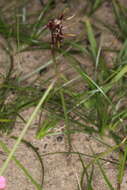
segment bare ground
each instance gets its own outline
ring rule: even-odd
[[[67,144],[66,137],[62,135],[48,136],[41,140],[36,140],[35,136],[37,129],[37,121],[34,121],[25,138],[27,141],[31,142],[34,146],[38,148],[39,152],[43,159],[45,172],[43,189],[48,190],[63,190],[67,189],[70,190],[74,190],[78,189],[78,184],[81,178],[82,168],[80,160],[78,155],[57,154],[49,155],[45,156],[46,153],[53,152],[63,152],[68,150]],[[31,51],[22,53],[17,57],[15,57],[15,71],[21,73],[22,76],[29,73],[43,64],[51,58],[49,50],[44,52],[40,51]],[[18,148],[16,154],[16,158],[20,160],[23,165],[28,168],[33,177],[40,182],[42,178],[42,171],[38,160],[35,154],[31,149],[22,143]],[[26,178],[21,170],[17,167],[13,160],[9,165],[9,166],[6,172],[7,182],[7,186],[6,190],[34,190],[35,187],[31,185],[30,181]],[[105,147],[96,142],[93,138],[86,134],[78,133],[71,136],[72,140],[72,144],[73,150],[85,154],[92,155],[90,149],[90,145],[97,154],[106,150]],[[107,190],[107,187],[101,175],[100,171],[96,165],[94,172],[94,176],[93,185],[94,189],[99,190]],[[108,162],[103,162],[103,166],[107,172],[107,175],[110,179],[116,188],[117,174],[117,170],[115,165]],[[105,3],[103,7],[96,14],[98,15],[107,21],[114,22],[110,9]],[[1,73],[4,73],[5,68],[5,63],[8,62],[8,58],[5,52],[0,48],[0,57]],[[114,37],[107,31],[103,32],[105,46],[110,46],[114,41]],[[18,136],[25,125],[21,121],[17,121],[14,129],[12,135]],[[16,141],[7,136],[0,137],[7,145],[11,149]],[[91,68],[91,63],[84,57],[80,57],[79,60],[89,68],[87,69]],[[0,166],[2,166],[3,161],[6,159],[7,155],[1,150],[0,157]],[[22,115],[26,118],[24,119],[28,119],[34,108],[23,112]],[[121,190],[127,190],[127,181],[126,179],[127,175],[125,175]],[[82,156],[85,165],[89,163],[91,159],[86,156]],[[75,26],[70,28],[71,32],[81,33]],[[29,80],[28,78],[27,83],[34,81],[38,75],[34,75]],[[35,4],[35,8],[32,4],[29,8],[33,9],[33,11],[37,10],[39,5]],[[113,62],[112,61],[114,54],[107,55],[109,62]],[[86,181],[85,177],[84,180],[83,189],[86,189]],[[105,139],[108,143],[113,144],[113,143],[109,138]],[[115,40],[115,46],[119,45]],[[56,130],[61,130],[61,126]],[[79,4],[79,8],[82,6]],[[46,76],[46,73],[42,78]],[[74,7],[71,8],[74,10]]]

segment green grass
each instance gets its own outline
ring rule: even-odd
[[[123,178],[126,173],[126,163],[127,153],[126,138],[127,128],[126,124],[127,118],[126,98],[127,92],[126,84],[127,80],[127,22],[127,8],[118,0],[114,0],[108,1],[114,24],[108,23],[95,14],[108,2],[105,0],[87,0],[82,8],[76,16],[84,15],[78,20],[81,25],[80,34],[72,38],[65,38],[62,43],[61,47],[52,49],[50,38],[45,41],[45,36],[50,35],[49,30],[45,27],[49,20],[55,16],[54,13],[58,5],[57,3],[54,8],[52,0],[50,0],[35,13],[28,11],[29,0],[25,0],[18,3],[13,0],[0,6],[0,34],[6,43],[0,42],[0,48],[5,52],[8,57],[8,61],[5,65],[5,73],[0,73],[1,82],[0,87],[0,135],[4,136],[5,134],[9,136],[16,127],[16,122],[19,118],[24,124],[24,128],[20,135],[16,138],[16,142],[11,152],[6,145],[0,140],[0,146],[8,155],[7,159],[1,168],[0,173],[2,176],[11,159],[15,160],[16,165],[21,169],[35,187],[38,190],[43,188],[43,183],[36,181],[29,172],[17,159],[14,154],[20,143],[28,144],[23,138],[26,133],[30,133],[28,129],[32,121],[36,118],[37,112],[46,113],[45,119],[40,118],[37,131],[35,135],[38,141],[46,136],[56,135],[60,133],[54,132],[54,128],[57,128],[63,122],[65,127],[63,132],[69,146],[67,152],[51,152],[47,155],[58,154],[70,154],[79,156],[79,160],[82,166],[82,170],[77,188],[78,189],[84,188],[84,184],[86,180],[85,188],[88,190],[94,190],[94,173],[97,166],[108,190],[122,190],[121,186]],[[45,50],[49,52],[49,59],[40,66],[24,75],[20,70],[15,71],[15,62],[14,57],[28,51],[39,51],[45,54]],[[104,147],[106,151],[99,153],[94,151],[91,146],[92,155],[83,154],[78,151],[74,151],[72,146],[71,137],[75,133],[89,134],[94,142],[96,141]],[[113,166],[117,168],[117,179],[114,185],[108,175],[108,170],[104,168],[104,162],[111,162]],[[105,41],[103,37],[103,33],[109,34],[121,44],[117,47],[105,47]],[[21,113],[30,108],[36,108],[33,113],[29,118],[27,122]],[[53,74],[49,76],[44,74],[48,70],[52,69],[54,64],[59,66]],[[68,68],[59,74],[59,67],[61,67],[61,59]],[[112,160],[106,157],[115,152],[117,153],[119,159]],[[111,68],[107,57],[105,56],[106,52],[108,57],[113,52],[114,57],[111,63]],[[113,141],[115,145],[110,145],[104,141],[104,137],[107,137]],[[78,57],[89,60],[90,66],[82,63]],[[70,7],[77,2],[69,2],[60,6]],[[90,158],[89,164],[84,162],[84,155]],[[27,79],[37,76],[33,82],[27,83]],[[56,14],[56,19],[63,10],[63,8]],[[73,76],[69,75],[68,72],[74,72]],[[30,142],[29,147],[33,147]],[[38,158],[41,163],[40,155]],[[74,26],[76,30],[78,26]],[[43,170],[43,178],[45,174]],[[67,21],[64,21],[65,26]]]

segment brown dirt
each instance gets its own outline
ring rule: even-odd
[[[78,155],[73,155],[69,156],[64,154],[57,154],[53,155],[42,156],[45,169],[45,176],[44,185],[43,189],[48,190],[74,190],[78,189],[78,183],[81,179],[82,169],[81,163]],[[59,137],[59,135],[49,136],[46,137],[41,140],[37,140],[35,137],[37,130],[37,119],[32,125],[25,137],[25,139],[33,144],[34,146],[39,148],[39,153],[43,155],[50,152],[60,152],[68,150],[67,146],[66,137],[64,136]],[[21,53],[15,59],[15,72],[21,73],[21,77],[29,73],[48,61],[51,56],[49,51],[42,51],[44,52],[40,51],[32,51]],[[6,171],[7,182],[7,186],[6,190],[34,190],[35,188],[30,182],[24,175],[20,169],[15,165],[14,161],[11,161]],[[40,164],[34,152],[30,148],[23,144],[21,144],[16,152],[16,158],[20,160],[23,165],[28,168],[33,177],[40,182],[42,175],[41,171]],[[91,145],[93,149],[96,153],[98,153],[105,151],[105,147],[96,142],[94,139],[86,134],[79,133],[72,135],[72,146],[74,150],[86,154],[92,154],[90,150]],[[107,190],[105,183],[97,166],[95,168],[94,175],[93,186],[95,190]],[[117,171],[116,166],[108,162],[103,162],[103,166],[105,169],[109,178],[112,182],[116,188]],[[114,21],[111,12],[110,7],[105,3],[101,9],[97,11],[96,15],[97,14],[108,22],[113,23]],[[0,47],[0,70],[3,74],[5,69],[5,63],[8,63],[8,58],[5,52]],[[107,47],[111,45],[115,38],[107,31],[103,31],[104,39],[104,43]],[[17,121],[17,123],[11,135],[19,135],[24,126],[24,125],[21,121]],[[16,141],[7,136],[0,137],[7,145],[11,149]],[[91,65],[90,61],[85,56],[78,59],[84,64],[91,70]],[[34,108],[23,112],[22,114],[25,119],[28,119]],[[0,154],[0,166],[2,166],[3,161],[8,157],[3,151]],[[81,32],[77,29],[77,25],[73,26],[73,24],[68,32],[74,32],[78,34]],[[29,9],[35,11],[40,7],[38,3],[36,4],[29,5]],[[127,186],[126,175],[124,178],[121,190],[126,190]],[[38,78],[38,74],[28,79],[26,83],[30,83]],[[83,156],[82,157],[85,165],[90,162],[91,158]],[[107,54],[110,63],[112,61],[114,54]],[[114,144],[110,139],[105,139],[109,144]],[[78,8],[82,7],[83,1],[81,0]],[[86,179],[84,179],[84,190],[86,189]],[[75,11],[75,6],[72,6],[71,9]],[[78,22],[79,20],[78,16],[75,22]],[[45,74],[42,78],[47,76]],[[72,71],[71,76],[74,74]],[[51,71],[48,72],[51,74]],[[65,70],[65,66],[63,66]],[[86,61],[83,60],[86,59]]]

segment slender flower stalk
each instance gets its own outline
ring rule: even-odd
[[[60,86],[61,86],[60,73],[59,75],[60,71],[58,67],[58,64],[56,60],[56,49],[60,48],[61,46],[62,40],[63,42],[64,37],[68,36],[63,33],[63,24],[64,14],[61,14],[58,18],[52,19],[48,22],[47,27],[50,31],[51,35],[51,49],[52,59],[54,64],[55,70],[55,74],[57,82],[57,85]],[[66,129],[69,130],[68,115],[67,117],[66,105],[63,91],[60,87],[60,94],[62,106],[63,107],[64,115],[66,122]],[[69,132],[67,135],[67,138],[69,146],[69,153],[71,150],[71,138]]]

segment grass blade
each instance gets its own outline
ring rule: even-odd
[[[19,145],[20,144],[22,139],[27,131],[32,122],[36,116],[40,108],[44,102],[47,97],[49,93],[53,87],[56,81],[54,80],[51,84],[46,91],[38,104],[35,109],[30,118],[26,124],[24,128],[18,138],[7,159],[4,163],[1,169],[0,170],[0,176],[3,174],[9,163],[12,158],[12,157],[17,149]]]
[[[122,154],[120,153],[119,165],[119,169],[118,173],[119,171],[118,176],[118,182],[119,186],[120,186],[123,180],[124,172],[126,166],[124,165],[126,165],[127,155],[127,145],[126,143],[124,150],[124,154]]]
[[[31,176],[29,171],[21,164],[19,160],[17,160],[15,156],[12,156],[12,158],[15,162],[16,164],[24,173],[29,179],[34,186],[35,184],[36,189],[38,190],[42,190],[41,186],[35,181],[37,180],[34,180],[32,176]],[[5,152],[9,154],[10,152],[6,145],[6,144],[1,141],[0,140],[0,145],[4,151]]]
[[[88,37],[90,44],[91,48],[90,46],[92,54],[92,55],[95,62],[96,62],[95,59],[96,61],[97,52],[97,48],[98,50],[96,40],[94,34],[90,21],[87,17],[85,20],[85,22],[87,31]]]

